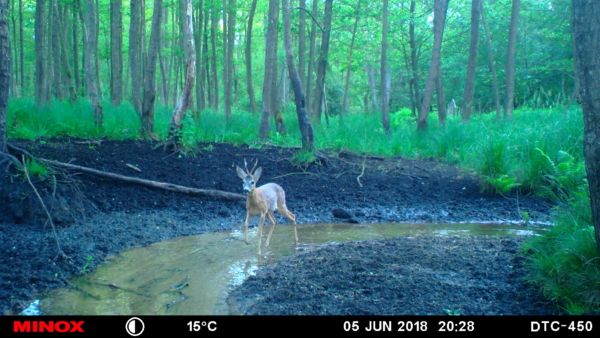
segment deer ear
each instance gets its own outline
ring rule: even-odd
[[[236,166],[236,170],[237,174],[240,179],[244,179],[247,175],[239,166]]]
[[[262,174],[262,167],[258,167],[254,172],[252,176],[254,177],[255,182],[259,180]]]

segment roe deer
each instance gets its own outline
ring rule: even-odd
[[[243,182],[243,189],[248,192],[246,203],[246,216],[244,224],[244,241],[248,244],[247,234],[250,217],[257,215],[260,216],[258,227],[258,253],[261,254],[261,248],[262,234],[265,217],[268,217],[272,225],[267,238],[265,247],[269,246],[271,237],[276,224],[273,212],[277,211],[291,221],[294,225],[294,229],[295,243],[298,244],[298,239],[295,215],[288,210],[285,201],[285,192],[281,186],[275,183],[268,183],[256,188],[256,182],[260,179],[262,172],[262,167],[256,168],[258,161],[256,161],[252,169],[248,171],[246,160],[244,160],[245,171],[236,165],[236,171],[238,176]]]

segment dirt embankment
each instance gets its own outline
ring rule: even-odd
[[[528,212],[531,221],[548,221],[549,203],[536,198],[482,194],[479,179],[474,175],[432,160],[385,159],[344,153],[328,155],[320,165],[300,168],[290,162],[295,150],[270,147],[260,149],[224,144],[201,144],[196,153],[185,156],[165,152],[149,143],[133,141],[105,141],[98,143],[67,139],[19,144],[38,156],[122,174],[193,187],[241,192],[241,182],[235,174],[235,165],[256,158],[264,169],[261,182],[277,182],[285,188],[289,207],[297,216],[299,223],[328,222],[443,222],[520,220],[518,209]],[[238,227],[243,220],[244,208],[243,203],[218,201],[147,188],[80,174],[70,173],[58,176],[56,183],[47,179],[39,185],[57,221],[59,238],[71,261],[55,260],[56,250],[49,226],[44,226],[41,209],[25,185],[15,195],[14,183],[0,181],[0,258],[0,313],[16,313],[46,289],[66,285],[68,278],[93,269],[108,256],[129,248],[175,237]],[[37,215],[38,222],[27,221],[27,215]],[[137,167],[141,172],[134,171],[127,164]],[[60,187],[73,182],[72,188]],[[75,200],[65,204],[60,199]],[[14,177],[15,182],[22,178]]]

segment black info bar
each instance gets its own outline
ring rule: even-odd
[[[600,316],[188,316],[134,316],[8,316],[0,317],[0,337],[131,337],[222,337],[238,335],[255,336],[276,336],[281,337],[301,335],[332,337],[345,336],[349,337],[390,336],[420,337],[443,336],[453,337],[466,336],[480,337],[502,335],[524,335],[533,337],[598,336],[600,329]]]

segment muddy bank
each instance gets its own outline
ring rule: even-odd
[[[197,151],[186,156],[164,152],[153,144],[133,141],[105,141],[97,143],[68,139],[19,144],[38,156],[132,176],[200,188],[241,192],[241,183],[233,169],[245,159],[257,159],[264,169],[262,183],[275,182],[285,187],[288,207],[297,215],[299,223],[342,221],[363,223],[390,222],[520,221],[519,209],[528,213],[532,221],[548,221],[549,203],[537,198],[481,194],[480,180],[471,173],[430,160],[366,158],[346,153],[326,155],[322,164],[299,169],[291,160],[295,150],[271,147],[259,149],[225,144],[201,144]],[[5,258],[0,267],[0,313],[17,313],[46,289],[65,285],[68,278],[92,270],[108,256],[129,248],[179,236],[238,227],[243,219],[244,207],[242,203],[218,201],[136,186],[80,174],[70,174],[67,179],[77,181],[77,189],[81,194],[70,196],[67,188],[61,198],[74,198],[84,207],[80,217],[60,217],[60,208],[53,209],[59,227],[58,232],[65,253],[71,257],[71,261],[55,260],[56,251],[49,227],[40,222],[31,222],[23,218],[0,222],[0,256]],[[39,206],[34,202],[13,204],[11,208],[30,208],[33,215]],[[358,185],[357,178],[363,170],[363,162],[365,170]],[[133,171],[127,164],[137,167],[141,172]],[[11,192],[4,184],[2,191]],[[51,191],[45,189],[46,200]]]
[[[524,273],[523,262],[517,253],[522,239],[514,237],[487,237],[483,236],[453,237],[416,236],[374,241],[363,241],[331,245],[325,248],[288,258],[279,263],[259,270],[256,276],[249,277],[244,283],[229,295],[228,301],[232,313],[251,315],[471,315],[530,315],[555,314],[556,308],[522,281]]]

